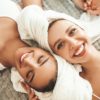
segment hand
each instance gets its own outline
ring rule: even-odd
[[[38,96],[35,95],[35,93],[25,82],[21,82],[21,84],[26,91],[27,91],[29,99],[27,100],[39,100]]]
[[[91,9],[88,9],[87,12],[93,15],[100,15],[100,0],[92,0]]]
[[[86,10],[90,9],[92,0],[73,0],[76,5],[76,6],[85,11],[88,11]]]
[[[90,10],[92,6],[92,1],[94,0],[84,0],[84,5],[83,3],[84,9],[85,10],[87,11]]]

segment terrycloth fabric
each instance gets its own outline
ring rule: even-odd
[[[90,83],[79,76],[79,72],[71,65],[72,64],[66,63],[66,61],[59,57],[55,55],[54,56],[57,61],[58,67],[58,71],[56,84],[53,91],[51,92],[45,93],[37,92],[35,93],[39,96],[40,100],[92,100],[92,89]],[[17,83],[14,85],[16,85],[16,89],[19,91],[20,90],[22,92],[24,92],[20,86],[21,86],[19,80],[20,82],[20,78],[22,81],[22,79],[18,74],[14,74],[16,73],[16,69],[14,73],[13,72],[11,76],[16,77],[16,78],[13,83]]]
[[[19,5],[15,3],[10,0],[0,0],[0,10],[1,8],[0,13],[0,17],[8,17],[16,21],[16,17],[17,18],[19,14],[21,9]]]
[[[23,9],[18,19],[17,24],[18,22],[18,27],[20,35],[22,40],[28,40],[32,39],[35,40],[39,40],[39,43],[42,43],[43,40],[39,38],[45,37],[43,38],[47,39],[47,37],[45,34],[44,37],[41,33],[41,29],[40,31],[41,28],[44,33],[46,31],[47,32],[48,25],[48,23],[45,19],[47,18],[44,18],[43,13],[44,15],[44,11],[39,7],[35,5],[33,6],[29,6],[24,8],[24,10]],[[28,9],[27,14],[25,13],[27,9],[28,7],[29,11]],[[47,26],[47,27],[42,27],[44,26],[45,23],[45,26]],[[36,20],[38,19],[43,19],[41,20]],[[49,42],[47,41],[46,40],[47,43],[46,44]],[[23,11],[25,10],[25,12]],[[39,27],[39,31],[38,29]],[[39,37],[38,35],[39,33]],[[39,13],[36,13],[37,12]],[[36,21],[38,22],[35,22]],[[42,24],[39,24],[40,23]],[[49,49],[49,46],[48,47]]]
[[[89,36],[93,37],[99,34],[100,34],[100,16],[97,16],[91,15],[87,13],[83,13],[80,17],[80,19],[78,20],[83,21],[86,23],[87,21],[88,27],[88,32]]]
[[[24,9],[23,10],[20,15],[18,19],[18,27],[20,34],[21,38],[24,40],[32,39],[37,41],[41,47],[42,47],[52,52],[52,51],[49,46],[48,41],[48,27],[51,22],[57,19],[65,19],[74,23],[82,28],[88,33],[90,34],[92,31],[88,25],[89,24],[85,22],[85,23],[82,21],[77,20],[74,18],[70,16],[63,13],[56,12],[51,10],[45,11],[43,11],[40,7],[32,5],[30,6],[29,6]]]

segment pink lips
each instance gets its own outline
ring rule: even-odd
[[[20,61],[21,63],[24,59],[25,58],[27,57],[29,53],[26,53],[22,55],[20,59]]]
[[[85,45],[83,43],[76,51],[74,54],[74,57],[80,57],[84,55],[86,51],[85,50]]]

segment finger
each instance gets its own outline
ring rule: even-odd
[[[92,0],[86,0],[87,4],[91,6],[92,4]]]
[[[37,97],[39,96],[36,96],[31,99],[32,100],[41,100]]]
[[[88,6],[87,3],[83,3],[85,4],[82,6],[84,6],[84,10],[88,10]]]
[[[31,91],[31,89],[25,82],[21,82],[22,87],[26,90],[29,95]]]
[[[35,93],[32,89],[29,95],[30,98],[32,98],[36,97]]]
[[[23,88],[27,91],[26,83],[22,81],[20,82]]]
[[[38,96],[35,96],[35,99],[38,100],[39,100]]]

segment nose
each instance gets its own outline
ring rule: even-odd
[[[33,52],[32,52],[27,56],[28,57],[24,59],[25,64],[29,66],[31,66],[38,67],[39,63],[38,65],[38,60],[40,56],[39,53]]]
[[[67,42],[70,48],[71,49],[75,48],[77,46],[78,42],[78,40],[72,37],[66,37]]]

